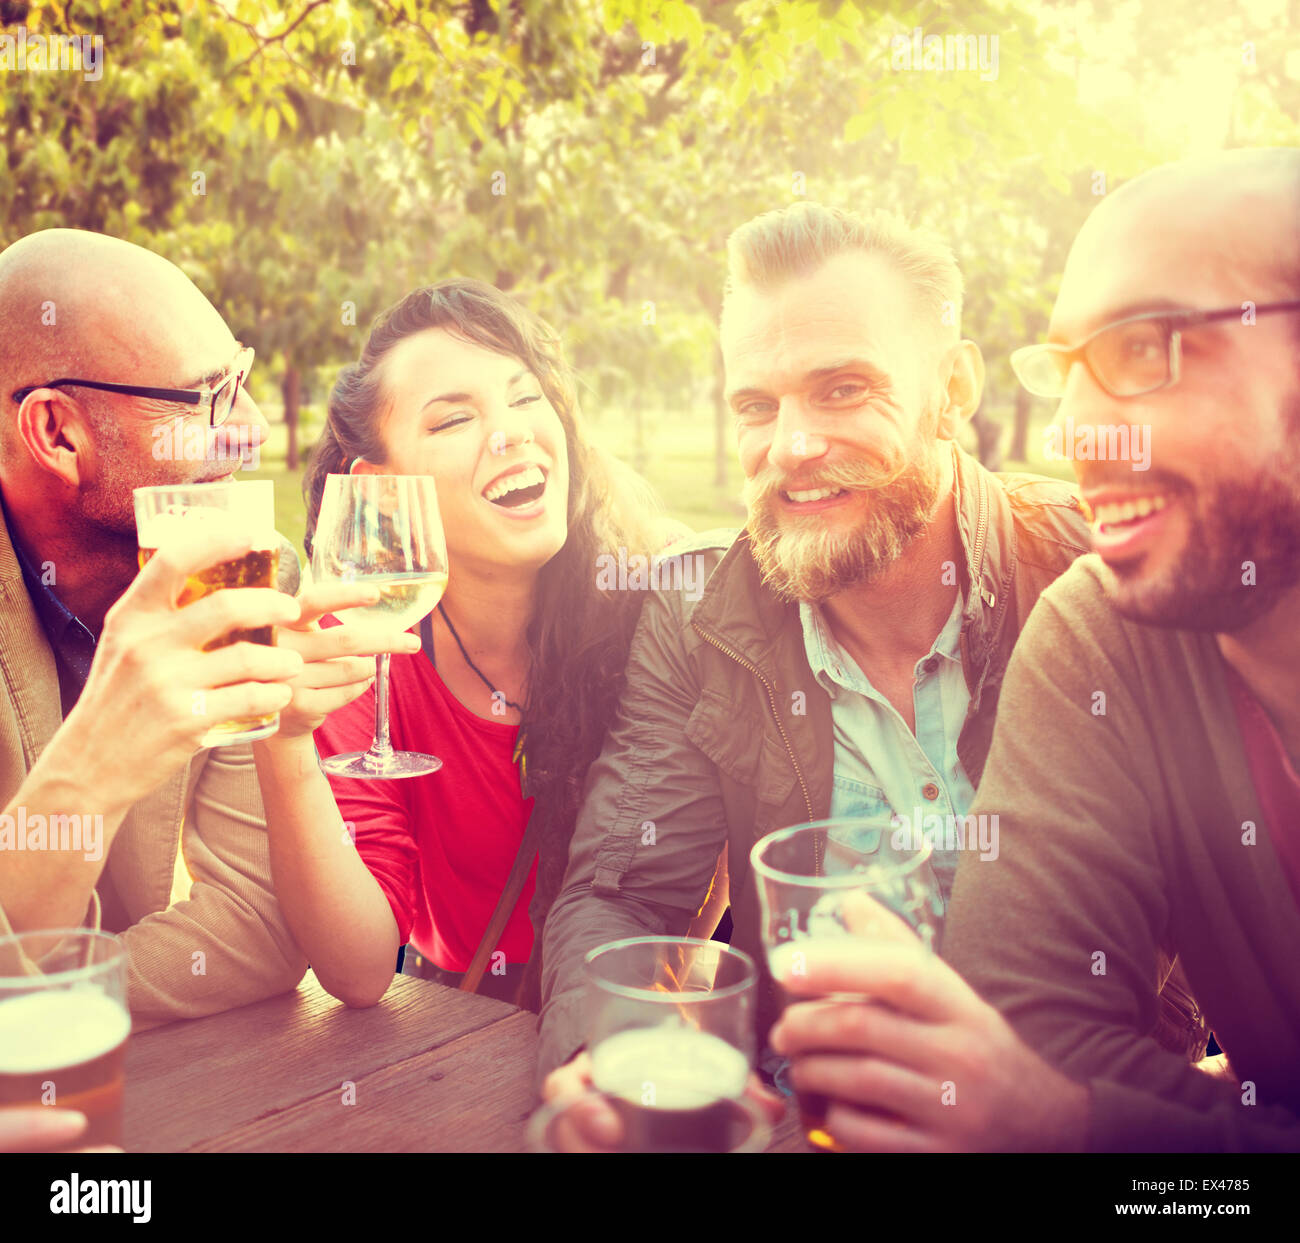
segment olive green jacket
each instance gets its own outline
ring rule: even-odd
[[[743,532],[673,546],[673,555],[702,557],[711,575],[698,601],[667,589],[649,593],[633,642],[621,708],[598,760],[591,767],[562,888],[545,924],[539,1080],[584,1044],[583,958],[598,944],[628,936],[684,934],[705,902],[721,855],[728,849],[734,945],[763,963],[757,894],[749,869],[749,851],[756,839],[780,827],[827,817],[830,805],[834,746],[830,700],[807,665],[797,603],[784,602],[764,585]],[[955,446],[957,525],[965,561],[957,571],[965,600],[960,644],[971,700],[957,751],[971,782],[978,783],[990,742],[1001,682],[1013,646],[1040,592],[1086,549],[1087,528],[1072,488],[1058,481],[1027,475],[993,475]],[[759,1001],[759,1037],[764,1037],[779,1008],[765,965]]]

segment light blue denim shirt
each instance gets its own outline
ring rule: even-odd
[[[915,734],[889,700],[874,688],[854,660],[835,639],[819,607],[804,601],[799,604],[805,647],[812,673],[831,698],[834,745],[831,816],[883,819],[899,815],[919,833],[936,823],[931,817],[966,816],[976,793],[958,758],[957,743],[971,701],[959,651],[963,601],[959,592],[951,613],[926,656],[915,665],[913,691]],[[944,833],[938,833],[932,860],[946,910],[959,857],[959,849],[943,849]]]

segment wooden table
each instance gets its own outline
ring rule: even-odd
[[[524,1126],[535,1105],[533,1080],[537,1041],[535,1015],[490,998],[465,993],[411,977],[397,976],[379,1006],[353,1011],[324,992],[310,971],[297,991],[208,1018],[174,1023],[131,1037],[126,1072],[125,1148],[137,1152],[392,1152],[405,1151],[524,1152]],[[794,1106],[775,1132],[769,1151],[804,1151]]]

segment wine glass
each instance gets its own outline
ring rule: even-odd
[[[338,610],[335,615],[344,625],[370,629],[379,641],[405,631],[436,608],[448,581],[448,560],[434,482],[430,476],[357,474],[327,476],[313,539],[312,573],[315,581],[363,582],[378,589],[381,597],[376,604]],[[389,653],[376,655],[375,735],[370,750],[322,758],[322,768],[333,775],[383,779],[413,777],[437,771],[442,765],[440,758],[420,753],[394,751],[390,743],[388,715]]]

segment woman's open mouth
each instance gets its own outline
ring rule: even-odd
[[[542,468],[534,464],[529,464],[518,469],[499,476],[482,491],[483,498],[502,510],[510,512],[529,513],[539,507],[546,488],[547,476]]]

